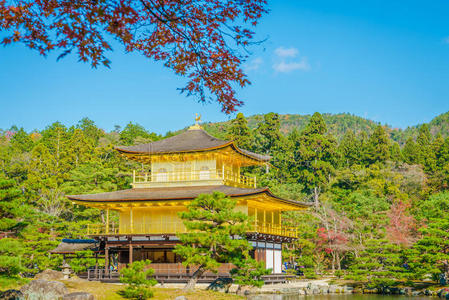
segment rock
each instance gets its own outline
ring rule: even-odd
[[[64,284],[60,282],[54,281],[50,281],[39,279],[30,282],[22,287],[20,291],[23,293],[24,297],[28,300],[52,300],[62,298],[68,291]]]
[[[70,293],[63,296],[63,300],[94,300],[94,296],[91,294],[87,292],[72,292],[74,293]]]
[[[62,272],[57,271],[49,269],[47,269],[40,273],[35,276],[35,279],[50,280],[63,280],[64,278],[64,276]]]
[[[11,300],[20,300],[24,299],[22,292],[18,290],[10,289],[11,290],[1,291],[0,292],[0,299]]]
[[[174,299],[176,300],[189,300],[184,296],[179,296]]]

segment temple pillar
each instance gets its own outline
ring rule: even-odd
[[[134,229],[133,214],[133,208],[134,207],[130,206],[130,214],[129,212],[130,220],[130,233],[134,233]]]
[[[129,244],[129,263],[130,265],[133,261],[133,248],[131,242]]]
[[[106,211],[106,223],[105,230],[105,234],[109,234],[109,209],[107,206]]]

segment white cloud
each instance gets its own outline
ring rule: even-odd
[[[285,48],[281,46],[276,49],[275,48],[275,53],[278,57],[285,58],[292,57],[296,57],[299,53],[298,49],[293,47],[289,48]]]
[[[246,70],[244,71],[254,71],[259,69],[259,68],[263,63],[263,59],[259,57],[257,57],[246,64],[242,67]]]
[[[276,72],[283,73],[287,73],[296,70],[301,70],[306,71],[310,70],[310,66],[308,62],[306,57],[302,57],[300,61],[297,61],[287,62],[283,60],[277,63],[273,64],[273,68]]]
[[[307,57],[299,57],[299,50],[293,47],[287,48],[283,47],[279,47],[274,50],[275,57],[275,62],[272,67],[278,73],[286,73],[298,70],[306,71],[310,70],[310,66],[308,62]]]

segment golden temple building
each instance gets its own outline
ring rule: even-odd
[[[98,240],[104,250],[106,270],[112,265],[119,268],[133,260],[150,259],[156,271],[184,270],[180,258],[173,253],[173,249],[180,240],[175,236],[186,231],[182,221],[178,216],[179,212],[186,210],[186,206],[199,195],[216,191],[223,193],[238,201],[236,209],[249,215],[253,223],[251,232],[247,232],[247,237],[254,249],[252,255],[258,260],[264,261],[267,268],[271,268],[274,273],[281,273],[282,260],[281,255],[282,243],[290,242],[298,236],[297,228],[288,228],[282,224],[282,212],[307,208],[306,204],[278,197],[265,187],[258,187],[256,178],[243,175],[242,168],[253,166],[267,166],[271,157],[241,149],[232,141],[219,140],[207,133],[196,123],[186,131],[178,135],[161,140],[141,145],[116,147],[117,151],[127,158],[141,163],[145,171],[133,171],[132,189],[96,194],[67,196],[75,203],[104,210],[106,218],[105,224],[93,224],[88,227],[88,237]],[[119,213],[119,224],[114,224],[110,222],[110,211]]]

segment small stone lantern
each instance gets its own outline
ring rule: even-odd
[[[71,270],[70,265],[65,262],[64,263],[61,268],[62,268],[62,273],[64,276],[64,280],[65,280],[69,279],[70,273],[71,275]]]

